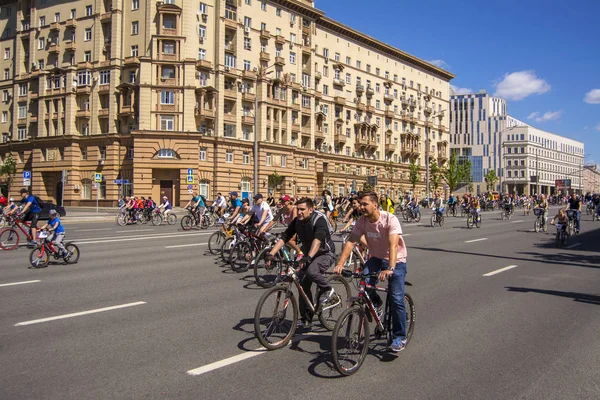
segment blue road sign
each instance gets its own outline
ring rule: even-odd
[[[193,189],[193,185],[189,184],[187,187],[188,191],[189,190]]]
[[[100,173],[95,173],[94,176],[95,176],[94,180],[97,184],[98,183],[102,182],[102,174]]]
[[[193,184],[194,182],[194,176],[192,175],[188,175],[187,178],[187,183],[189,184]]]
[[[26,179],[31,179],[31,171],[28,171],[24,170],[23,173],[23,178]]]
[[[187,171],[187,175],[190,176],[194,175],[194,170],[191,168],[190,167]]]
[[[128,184],[131,182],[128,180],[118,179],[113,181],[115,182],[113,183],[118,184]]]

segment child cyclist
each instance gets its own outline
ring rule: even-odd
[[[58,213],[56,210],[49,210],[49,219],[47,223],[40,230],[48,230],[53,232],[52,242],[57,248],[60,256],[67,256],[67,251],[62,242],[63,242],[65,235],[65,230],[60,221]]]

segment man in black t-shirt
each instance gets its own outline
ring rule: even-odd
[[[572,210],[576,210],[575,219],[575,226],[576,234],[579,234],[580,228],[580,222],[581,204],[581,200],[577,197],[575,193],[574,192],[568,202],[568,209]]]

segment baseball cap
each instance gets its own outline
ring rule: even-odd
[[[10,202],[14,202],[15,201],[13,197],[12,196],[9,200]]]
[[[232,191],[231,193],[230,191],[230,195],[238,196],[238,193],[236,191]]]
[[[23,187],[20,191],[21,194],[28,193],[28,189],[24,188]]]
[[[244,198],[243,200],[242,198],[242,204],[249,204],[249,200],[248,198]]]
[[[55,210],[53,209],[52,209],[49,211],[49,215],[54,215],[59,213]]]
[[[263,195],[259,193],[257,194],[252,198],[255,200],[255,201],[259,199],[262,199],[263,197]]]
[[[289,195],[285,195],[281,197],[280,200],[284,202],[287,202],[291,200],[291,197]]]

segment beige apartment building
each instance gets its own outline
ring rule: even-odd
[[[442,165],[448,158],[448,112],[450,73],[328,18],[308,0],[209,0],[199,1],[103,0],[0,1],[0,42],[2,71],[0,113],[0,158],[11,152],[18,161],[18,184],[23,171],[31,171],[31,190],[40,197],[69,205],[88,205],[100,198],[100,204],[113,205],[121,194],[158,197],[164,193],[176,204],[186,203],[190,186],[210,198],[232,190],[253,193],[254,157],[258,160],[258,191],[312,196],[326,188],[336,194],[362,187],[368,176],[378,176],[376,190],[394,195],[410,189],[409,166],[412,160],[424,168],[426,156]],[[276,172],[282,179],[276,186],[268,177]],[[424,170],[416,192],[424,192]],[[102,173],[102,182],[94,186],[94,174]],[[258,154],[253,153],[255,134],[258,140]]]

